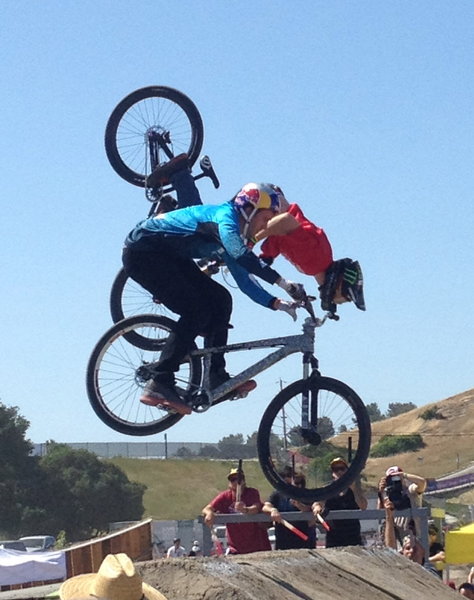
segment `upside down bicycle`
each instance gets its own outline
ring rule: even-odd
[[[270,483],[283,494],[305,501],[323,500],[344,490],[357,477],[364,466],[369,452],[371,433],[370,420],[364,404],[357,394],[341,381],[320,375],[318,361],[314,354],[315,330],[324,324],[330,313],[320,319],[315,317],[308,300],[305,305],[311,315],[304,321],[302,334],[230,344],[219,348],[198,348],[195,344],[176,374],[176,393],[189,405],[195,415],[206,412],[215,405],[232,397],[232,392],[242,384],[279,361],[294,353],[302,353],[303,376],[280,391],[267,406],[260,422],[257,440],[258,457],[263,472]],[[156,315],[138,315],[123,320],[111,327],[101,338],[92,352],[87,369],[87,391],[93,410],[104,423],[120,433],[139,436],[155,434],[170,428],[184,416],[159,406],[152,407],[139,403],[142,390],[147,381],[154,376],[157,362],[166,339],[173,330],[176,323],[167,317]],[[275,350],[213,390],[209,385],[210,354],[220,351],[231,352],[264,348]],[[346,455],[350,464],[348,471],[335,481],[317,458],[330,451]],[[287,482],[281,474],[285,466],[295,466],[304,472],[307,482],[306,488],[297,487]],[[126,336],[132,332],[139,336],[140,345],[130,344]]]
[[[154,85],[138,89],[123,98],[113,110],[106,125],[104,143],[107,156],[112,167],[118,175],[131,184],[144,188],[146,199],[152,204],[148,212],[149,217],[161,209],[161,200],[175,189],[171,183],[162,186],[152,187],[148,186],[148,177],[158,165],[168,161],[177,155],[185,152],[188,156],[188,163],[191,168],[198,158],[202,148],[204,137],[204,129],[202,119],[198,109],[191,99],[180,91],[170,87]],[[144,313],[172,316],[168,310],[148,292],[128,277],[121,268],[113,281],[109,301],[109,306],[112,319],[115,323],[127,317]],[[208,156],[203,156],[199,162],[201,170],[193,179],[197,180],[206,177],[210,178],[215,188],[219,188],[219,181]],[[137,341],[137,334],[130,332],[129,339],[132,343]]]

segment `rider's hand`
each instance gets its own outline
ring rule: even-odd
[[[292,282],[281,277],[276,283],[289,294],[291,298],[297,302],[302,302],[306,300],[307,295],[302,284]]]
[[[294,322],[297,320],[296,312],[296,308],[299,307],[299,303],[295,302],[289,302],[279,299],[277,299],[274,304],[274,309],[286,312],[290,315]]]

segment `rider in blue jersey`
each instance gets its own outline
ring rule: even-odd
[[[174,373],[190,350],[197,335],[204,334],[205,347],[226,345],[233,300],[227,289],[202,272],[193,259],[206,258],[216,259],[226,264],[241,290],[253,300],[266,308],[285,311],[295,320],[296,304],[305,297],[302,287],[283,278],[273,269],[258,259],[248,247],[248,241],[278,212],[283,195],[279,188],[270,184],[246,184],[232,200],[221,205],[201,205],[195,186],[191,186],[192,178],[190,171],[178,156],[162,168],[178,191],[178,205],[187,207],[142,220],[127,236],[123,253],[123,262],[126,273],[179,316],[175,329],[168,337],[159,360],[155,377],[146,384],[140,401],[151,406],[163,405],[183,414],[189,414],[192,409],[173,392],[175,384]],[[210,369],[210,384],[213,389],[229,379],[223,353],[212,353]],[[288,302],[275,297],[262,288],[252,276],[256,276],[271,284],[277,284],[289,294],[294,301]],[[256,386],[252,380],[242,385],[238,391],[245,394]],[[156,179],[160,167],[152,173]],[[173,173],[173,162],[177,170]],[[193,196],[188,195],[194,188]]]

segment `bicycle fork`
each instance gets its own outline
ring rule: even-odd
[[[317,430],[318,420],[318,404],[317,391],[312,389],[310,384],[302,393],[301,412],[301,434],[303,438],[308,444],[315,445],[319,445],[322,439]],[[318,360],[310,351],[303,353],[303,380],[310,382],[320,376],[318,368]]]

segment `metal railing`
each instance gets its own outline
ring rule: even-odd
[[[424,549],[425,553],[425,560],[428,560],[429,551],[428,520],[430,516],[430,508],[424,507],[421,508],[409,509],[394,511],[394,517],[404,517],[416,519],[420,530],[417,537]],[[385,518],[385,509],[368,509],[366,510],[346,510],[330,511],[325,517],[326,520],[356,519],[361,521],[366,520],[377,520],[380,524]],[[215,525],[225,525],[229,523],[262,522],[271,522],[270,516],[264,513],[260,513],[252,515],[237,513],[230,514],[216,514],[214,521]],[[204,555],[210,555],[213,545],[212,538],[210,529],[204,524],[203,517],[199,517],[199,521],[202,525],[203,530],[202,533]],[[308,521],[313,520],[313,516],[312,512],[282,512],[281,517],[292,522],[299,521]]]

